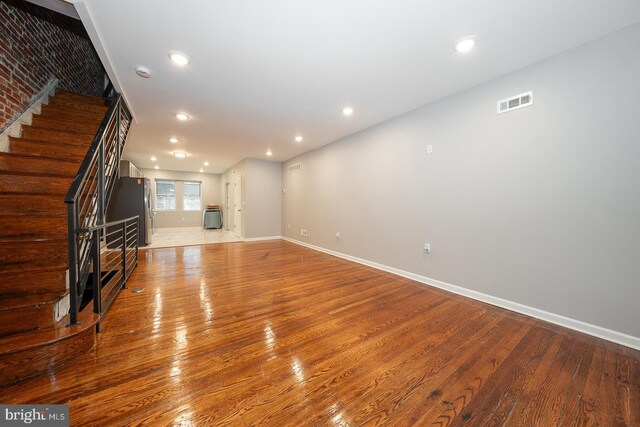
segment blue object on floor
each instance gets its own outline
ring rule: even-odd
[[[222,228],[222,220],[221,211],[218,209],[206,209],[203,214],[203,227],[206,229],[218,229]]]

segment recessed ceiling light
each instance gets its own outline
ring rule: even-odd
[[[299,135],[295,137],[295,141],[297,142],[301,142],[303,141],[303,137]]]
[[[174,151],[173,154],[176,158],[185,158],[187,157],[187,153],[183,152]]]
[[[205,161],[204,164],[204,166],[209,166],[209,162],[207,161]]]
[[[202,172],[203,174],[204,170],[202,168],[199,170],[201,174]]]
[[[169,58],[176,64],[182,66],[189,64],[189,60],[187,56],[179,52],[170,52],[169,54]]]
[[[159,167],[160,166],[156,165],[155,164],[154,169],[159,169]]]
[[[464,53],[468,52],[474,48],[477,43],[477,38],[473,36],[468,36],[459,40],[455,45],[454,49],[455,51],[460,53]]]
[[[155,156],[151,156],[150,159],[150,160],[155,162],[156,160],[157,162],[157,158]]]
[[[353,114],[353,108],[351,107],[345,107],[342,111],[344,116],[349,116]]]
[[[266,152],[267,157],[268,156],[272,156],[272,152],[269,148]]]
[[[188,114],[184,113],[178,113],[177,115],[176,113],[176,118],[181,121],[184,121],[189,119],[190,117]]]
[[[174,137],[173,137],[169,139],[170,142],[176,144],[174,143],[178,143],[178,139]]]

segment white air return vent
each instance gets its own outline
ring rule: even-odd
[[[497,113],[500,114],[512,111],[518,109],[530,106],[533,104],[533,92],[531,91],[519,95],[498,101],[497,106]]]
[[[300,162],[296,164],[290,165],[288,168],[288,173],[291,173],[300,171],[302,167]]]

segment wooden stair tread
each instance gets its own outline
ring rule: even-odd
[[[0,238],[0,273],[40,270],[41,269],[65,268],[68,264],[68,244],[66,239],[61,236],[35,239],[22,237],[14,238],[8,238],[4,236]]]
[[[90,310],[86,310],[79,314],[79,324],[67,327],[69,321],[67,316],[55,327],[0,337],[0,385],[6,385],[44,372],[54,367],[62,365],[88,351],[95,346],[96,327],[99,317]]]
[[[60,195],[64,197],[68,191],[73,181],[73,178],[67,177],[57,177],[33,176],[24,174],[8,173],[4,173],[0,172],[0,194],[19,194]]]
[[[89,147],[94,139],[96,132],[87,132],[81,133],[52,129],[43,129],[30,126],[24,126],[22,129],[22,137],[24,138],[44,141],[48,141],[51,143],[57,143],[61,142],[67,144],[81,144]]]
[[[67,152],[67,150],[82,150],[86,153],[88,150],[90,143],[78,142],[53,142],[47,139],[30,138],[22,137],[13,137],[9,136],[10,144],[10,151],[12,151],[13,147],[19,144],[32,144],[35,146],[46,148],[47,147],[57,148],[61,151]],[[89,137],[89,134],[85,135]]]
[[[46,106],[53,110],[65,110],[71,113],[87,113],[94,114],[92,113],[102,114],[103,118],[106,114],[107,109],[108,111],[108,106],[104,106],[89,104],[77,103],[79,102],[67,100],[51,98]]]
[[[64,265],[45,268],[35,271],[25,271],[23,270],[14,272],[4,273],[0,287],[0,298],[10,298],[16,295],[41,294],[57,294],[66,291],[66,272],[68,265],[66,262]]]
[[[75,134],[93,134],[97,133],[100,123],[77,123],[64,121],[52,118],[34,115],[33,118],[32,123],[29,127],[37,129],[56,130],[61,130],[68,133]]]
[[[40,271],[44,269],[68,269],[68,260],[66,259],[64,260],[57,260],[51,261],[47,260],[39,261],[28,261],[21,264],[0,264],[0,272],[4,275],[7,273],[26,272],[35,271],[35,272]]]
[[[86,109],[86,105],[78,106],[67,103],[53,103],[49,104],[43,104],[40,115],[45,116],[64,118],[71,118],[80,120],[85,119],[101,121],[103,120],[108,108],[107,106],[90,109]]]
[[[94,328],[99,319],[98,315],[94,313],[89,307],[79,314],[78,320],[80,324],[68,327],[69,321],[68,315],[60,321],[60,326],[43,330],[12,335],[10,336],[0,337],[0,356],[15,352],[28,350],[36,347],[50,344],[53,342],[70,338],[90,328]]]
[[[62,238],[66,237],[68,221],[67,214],[64,212],[0,212],[0,224],[3,224],[0,228],[0,239],[8,239],[11,237],[18,237],[24,240],[28,239],[40,239],[44,236],[51,237]]]
[[[62,289],[58,292],[34,293],[30,293],[6,295],[0,295],[0,312],[20,308],[34,306],[38,306],[50,304],[54,304],[58,300],[68,294],[68,289]]]
[[[51,159],[22,154],[0,152],[0,172],[4,173],[29,174],[35,176],[73,177],[77,174],[79,167],[78,161],[63,159]]]
[[[66,144],[60,143],[54,144],[49,142],[29,139],[10,138],[10,153],[51,159],[70,160],[81,163],[88,151],[88,147],[83,144],[81,145]]]
[[[96,112],[88,114],[82,114],[65,110],[49,110],[33,117],[39,117],[58,121],[67,124],[71,123],[82,124],[86,126],[91,125],[98,127],[104,118],[104,114],[101,112]]]
[[[0,194],[0,215],[5,214],[11,214],[15,212],[28,213],[39,213],[62,214],[67,214],[67,207],[62,196],[46,195],[15,194],[11,195]]]
[[[64,99],[73,100],[81,103],[97,105],[108,105],[109,100],[101,97],[94,96],[72,92],[66,91],[58,90],[53,98],[56,99]]]
[[[102,113],[97,111],[85,113],[81,113],[70,111],[61,107],[55,107],[52,109],[44,110],[38,115],[33,116],[34,119],[43,119],[54,120],[62,123],[66,125],[72,124],[89,127],[95,125],[97,128],[104,118],[104,113]]]

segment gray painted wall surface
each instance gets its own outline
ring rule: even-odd
[[[221,203],[220,188],[221,175],[217,174],[199,173],[194,173],[175,171],[148,169],[142,169],[143,175],[151,180],[152,193],[153,197],[153,205],[155,209],[155,194],[156,192],[155,179],[171,179],[189,181],[202,181],[201,188],[201,194],[202,210],[196,211],[183,211],[183,201],[182,185],[176,185],[176,211],[157,211],[154,220],[154,228],[161,228],[192,227],[198,227],[202,226],[202,221],[203,209],[210,203]]]
[[[640,337],[640,73],[640,24],[407,114],[286,162],[283,166],[283,234],[291,238],[635,336]],[[533,89],[534,106],[497,116],[496,101]],[[289,174],[286,166],[301,162],[303,171]],[[424,254],[423,243],[432,243],[432,255]],[[300,228],[308,229],[309,237],[301,237]],[[427,144],[433,144],[433,154],[427,154]],[[334,237],[339,230],[343,239]]]
[[[232,181],[232,175],[234,171],[242,174],[242,189],[243,205],[242,209],[243,231],[243,237],[250,238],[281,236],[281,163],[254,159],[246,159],[223,173],[220,185],[223,200],[225,196],[225,184]],[[233,225],[231,220],[229,225]]]

